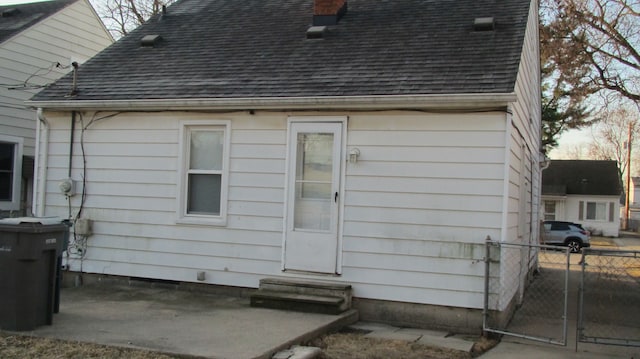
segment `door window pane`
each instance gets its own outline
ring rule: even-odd
[[[333,133],[299,133],[297,141],[298,148],[297,152],[298,156],[298,166],[296,170],[296,177],[298,180],[311,181],[323,181],[330,182],[332,178],[333,154]]]
[[[331,211],[333,168],[333,153],[334,137],[333,133],[298,133],[297,137],[296,160],[296,169],[294,227],[298,229],[329,231],[331,224]]]

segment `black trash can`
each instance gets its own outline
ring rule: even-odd
[[[26,217],[0,220],[0,329],[16,331],[32,330],[39,326],[52,324],[57,283],[58,259],[62,252],[65,238],[68,227],[58,219]]]

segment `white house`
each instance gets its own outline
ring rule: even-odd
[[[629,219],[628,228],[634,231],[638,231],[640,227],[640,177],[631,177],[631,185],[629,193]],[[621,215],[623,217],[626,215],[623,207]]]
[[[544,219],[576,222],[581,224],[594,234],[608,236],[617,237],[619,233],[620,221],[620,201],[623,194],[622,184],[616,161],[580,160],[552,160],[548,168],[542,172],[542,194]]]
[[[0,6],[0,174],[0,215],[22,215],[31,213],[36,131],[36,111],[24,105],[24,101],[28,100],[45,86],[69,72],[73,62],[82,63],[112,43],[112,38],[87,0],[56,0],[35,3]]]
[[[243,1],[185,0],[175,4],[80,67],[75,80],[69,75],[34,97],[29,104],[40,109],[37,215],[73,217],[76,236],[67,263],[71,270],[97,274],[256,288],[263,277],[292,278],[351,284],[360,318],[415,325],[480,329],[484,296],[485,240],[535,244],[538,237],[540,178],[540,101],[537,0],[386,1],[344,0],[247,0]],[[517,284],[505,279],[491,310],[504,310],[514,296]],[[502,259],[506,266],[518,267],[527,262],[517,257]]]

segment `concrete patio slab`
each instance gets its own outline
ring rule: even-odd
[[[338,315],[313,314],[249,307],[249,298],[229,297],[211,294],[170,289],[104,285],[74,287],[62,289],[60,312],[54,315],[53,325],[40,327],[25,334],[61,339],[143,349],[172,354],[211,358],[269,358],[278,351],[357,321],[357,312],[351,311]]]

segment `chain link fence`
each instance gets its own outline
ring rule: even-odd
[[[542,245],[517,244],[488,241],[486,249],[484,331],[513,336],[560,345],[567,345],[567,316],[570,255],[568,248]]]
[[[582,270],[579,299],[578,326],[578,341],[581,342],[631,346],[640,346],[640,251],[601,250],[589,248],[584,250],[581,262]]]

